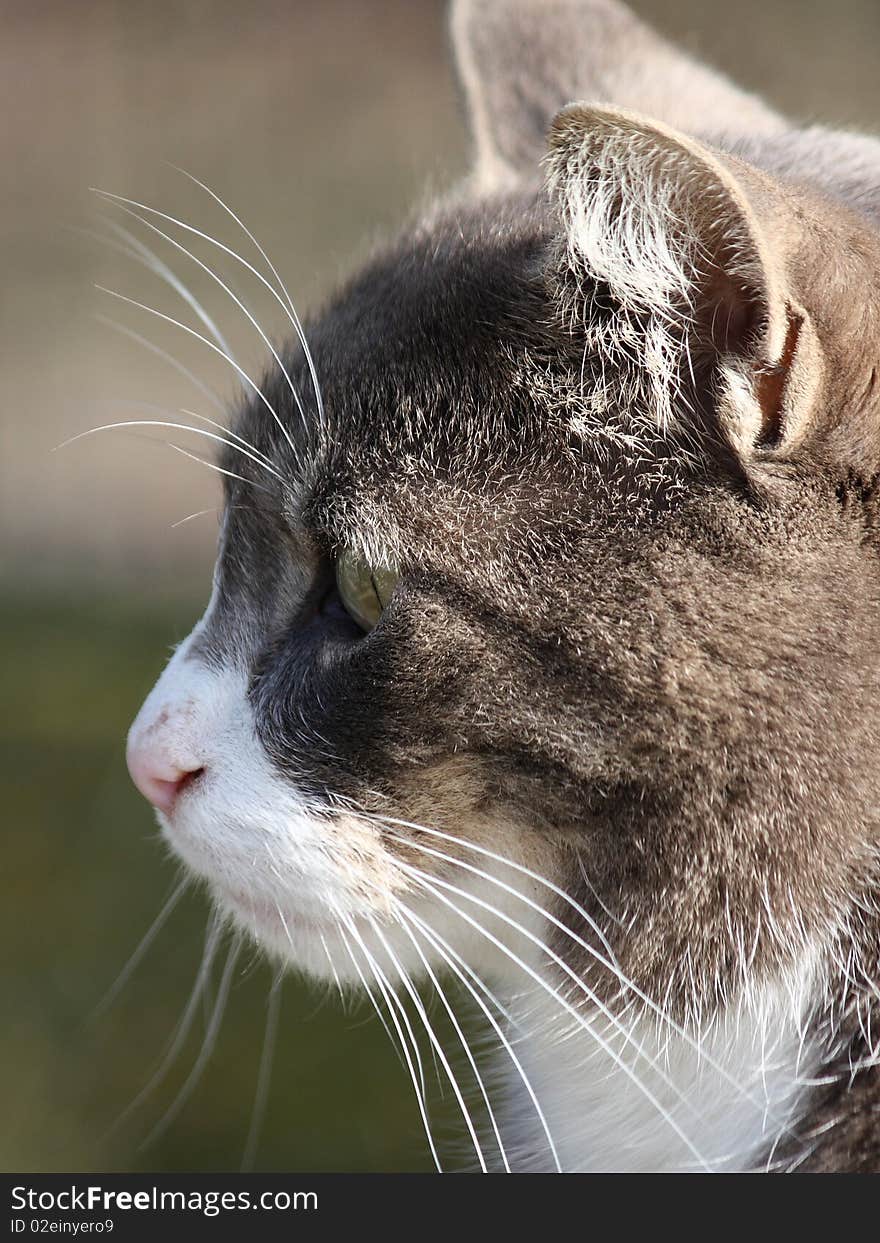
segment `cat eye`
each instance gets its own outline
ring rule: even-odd
[[[337,588],[343,604],[350,615],[365,632],[371,631],[376,625],[391,596],[399,577],[394,570],[372,567],[357,554],[345,549],[337,558],[335,571]]]

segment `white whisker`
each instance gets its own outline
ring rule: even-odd
[[[402,1065],[406,1065],[402,1054],[394,1035],[389,1027],[381,1008],[376,999],[372,989],[349,945],[343,929],[340,927],[339,931],[353,965],[363,987],[388,1038],[392,1048]],[[340,987],[340,997],[342,997],[342,992]],[[404,1047],[403,1054],[407,1052]]]
[[[191,173],[175,164],[171,166],[205,191],[233,220],[242,230],[253,244],[267,265],[286,301],[294,327],[306,358],[315,395],[320,423],[324,423],[325,419],[322,395],[315,366],[301,322],[291,297],[275,266],[262,246],[251,231],[238,216],[217,193]]]
[[[564,923],[543,907],[490,873],[466,864],[452,856],[441,855],[448,861],[468,869],[522,901],[551,922],[617,978],[623,989],[631,992],[663,1023],[686,1043],[704,1061],[747,1100],[755,1104],[755,1097],[706,1051],[702,1043],[670,1016],[667,1008],[656,1002],[623,973],[613,954],[607,958]],[[599,935],[607,948],[608,943],[595,921],[576,900],[547,878],[523,865],[468,840],[440,830],[398,819],[361,812],[366,816],[382,823],[399,826],[442,839],[503,864],[544,886],[561,898]],[[412,845],[410,839],[401,839]]]
[[[515,928],[538,946],[565,969],[565,964],[540,939],[499,910],[447,882],[435,877],[432,881],[420,870],[398,861],[398,866],[413,876],[419,884],[487,939],[556,1001],[614,1062],[682,1141],[703,1169],[710,1168],[692,1142],[669,1112],[628,1064],[599,1034],[591,1023],[519,956],[476,920],[472,918],[438,889],[438,885],[480,905]],[[575,977],[579,986],[590,998],[625,1038],[634,1043],[631,1036],[617,1022],[612,1015],[581,981]],[[656,1065],[658,1073],[681,1098],[684,1104],[689,1103]],[[641,1053],[640,1047],[636,1045],[637,1052]]]
[[[225,425],[187,408],[179,408],[180,414],[195,418],[220,431],[240,445],[247,449],[268,466],[272,465],[271,459],[250,442]]]
[[[234,441],[229,447],[235,449],[240,446],[247,450],[256,462],[271,468],[273,464],[270,458],[250,442],[223,423],[186,407],[180,407],[175,410],[157,403],[127,398],[118,399],[112,398],[91,403],[97,406],[105,406],[115,409],[122,407],[169,419],[176,419],[180,414],[195,419],[221,433],[227,442]],[[187,427],[186,430],[198,433],[198,429]]]
[[[260,1131],[265,1114],[271,1080],[271,1076],[280,1012],[282,977],[280,973],[275,976],[269,992],[265,1031],[254,1102],[249,1130],[242,1158],[241,1173],[252,1171],[256,1158]]]
[[[170,529],[175,529],[199,517],[212,513],[217,514],[217,507],[211,507],[188,515],[172,523]]]
[[[136,342],[149,352],[160,358],[191,382],[218,411],[225,414],[226,408],[218,395],[189,369],[172,355],[145,336],[101,313],[95,313],[96,320]]]
[[[423,1004],[408,975],[375,921],[370,920],[371,927],[383,946],[416,1010],[428,1037],[432,1047],[439,1058],[454,1094],[468,1131],[482,1172],[488,1172],[484,1154],[474,1125],[456,1077],[430,1022]],[[458,1024],[457,1019],[453,1019],[456,1030],[471,1059],[474,1070],[481,1085],[482,1081],[466,1042]]]
[[[341,1005],[345,1006],[345,997],[337,970],[332,956],[323,933],[321,933],[320,938],[321,944],[328,962]]]
[[[242,943],[240,938],[236,936],[231,945],[217,991],[217,995],[204,1038],[195,1062],[171,1106],[139,1146],[139,1150],[146,1148],[162,1135],[178,1116],[201,1077],[213,1051],[225,1011],[235,969]]]
[[[177,1024],[167,1049],[149,1080],[117,1118],[105,1134],[105,1139],[111,1137],[123,1123],[155,1090],[164,1080],[177,1058],[189,1034],[204,992],[207,986],[211,969],[221,937],[222,929],[221,920],[213,913],[207,925],[202,957],[193,987],[183,1012]]]
[[[156,253],[131,231],[124,228],[118,221],[107,219],[106,224],[127,244],[118,248],[123,253],[142,264],[169,285],[192,310],[222,350],[233,357],[232,350],[216,323],[186,285]]]
[[[299,453],[289,432],[265,395],[252,378],[240,367],[238,363],[213,342],[194,329],[178,320],[150,306],[101,285],[95,285],[98,290],[154,316],[179,328],[199,341],[226,361],[247,384],[269,412],[281,431],[293,453],[296,461],[300,463]]]
[[[262,273],[239,254],[218,240],[189,224],[177,218],[141,202],[107,192],[93,187],[94,192],[109,200],[135,207],[172,223],[215,246],[241,264],[255,276],[280,305],[290,321],[304,352],[315,389],[319,420],[324,423],[324,407],[312,359],[302,326],[292,304],[288,305]]]
[[[385,1001],[387,1010],[398,1037],[415,1094],[418,1109],[433,1161],[438,1172],[443,1173],[432,1132],[426,1105],[409,1049],[396,1015],[386,995],[385,988],[377,974],[376,980]],[[340,923],[339,932],[346,950],[381,1020],[382,1015],[374,996],[366,981],[343,928]],[[373,968],[375,975],[375,965],[359,937],[358,939],[368,965]],[[346,921],[353,936],[357,937],[356,930],[350,921]]]
[[[268,488],[207,460],[197,455],[183,447],[171,441],[165,441],[167,446],[193,461],[227,477],[235,479],[264,492],[271,492]]]
[[[216,282],[243,313],[254,328],[269,351],[282,373],[296,404],[305,432],[309,430],[308,420],[299,394],[278,352],[247,306],[222,279],[218,273],[175,239],[135,211],[118,202],[116,207],[136,219],[145,227],[150,229],[187,257]],[[228,357],[232,358],[231,351],[226,346],[221,346]]]
[[[394,1003],[410,1041],[418,1072],[422,1100],[426,1102],[426,1084],[420,1048],[411,1024],[407,1011],[393,986],[379,964],[369,950],[351,920],[346,920],[346,926],[362,951],[387,1004],[389,1000]]]
[[[64,448],[83,438],[105,431],[139,427],[159,427],[188,432],[192,434],[199,435],[224,444],[254,461],[259,466],[284,484],[284,478],[280,473],[257,458],[250,451],[228,439],[200,428],[195,428],[189,425],[167,420],[126,420],[94,427],[73,436],[55,446],[56,450]]]
[[[500,1131],[484,1081],[469,1043],[438,979],[410,928],[401,908],[397,911],[400,924],[415,950],[430,981],[437,993],[449,1017],[475,1078],[487,1111],[505,1171],[510,1174],[511,1169]]]
[[[467,967],[453,948],[435,930],[431,929],[414,912],[397,900],[397,904],[405,915],[418,929],[464,986],[488,1020],[515,1068],[531,1101],[548,1142],[557,1172],[562,1172],[562,1165],[545,1115],[532,1086],[509,1040],[493,1014],[459,967],[455,960],[475,979],[479,980],[471,968]]]
[[[92,1022],[106,1012],[122,990],[143,959],[179,902],[189,883],[186,877],[176,885],[139,943],[126,962],[114,981],[94,1008],[91,1017]]]

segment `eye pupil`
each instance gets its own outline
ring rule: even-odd
[[[394,590],[399,575],[390,569],[370,566],[362,557],[350,550],[345,550],[339,554],[336,563],[336,582],[340,597],[347,611],[364,631],[368,632],[375,627]]]

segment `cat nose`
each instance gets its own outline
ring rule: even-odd
[[[141,794],[157,809],[167,815],[171,813],[182,790],[204,769],[200,766],[187,766],[174,762],[147,738],[130,738],[126,750],[126,761],[132,781]]]

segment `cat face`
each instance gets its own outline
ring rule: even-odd
[[[175,654],[130,731],[132,773],[157,805],[168,842],[242,926],[270,951],[318,975],[388,979],[457,957],[502,973],[567,966],[601,999],[618,995],[622,976],[684,1018],[713,1011],[752,978],[771,978],[819,958],[837,934],[841,912],[873,866],[879,720],[870,670],[880,646],[873,525],[878,409],[870,343],[878,338],[880,252],[865,220],[805,187],[772,177],[780,122],[752,102],[749,164],[629,111],[562,105],[578,81],[562,81],[537,113],[504,91],[506,64],[487,59],[486,79],[473,78],[474,49],[492,41],[464,4],[455,19],[480,150],[476,186],[442,204],[357,277],[306,330],[308,357],[297,339],[237,413],[224,457],[226,500],[213,595],[205,617]],[[551,126],[541,165],[534,132]],[[577,934],[552,950],[560,921]],[[712,99],[734,90],[711,78]],[[515,5],[524,22],[541,6]]]

